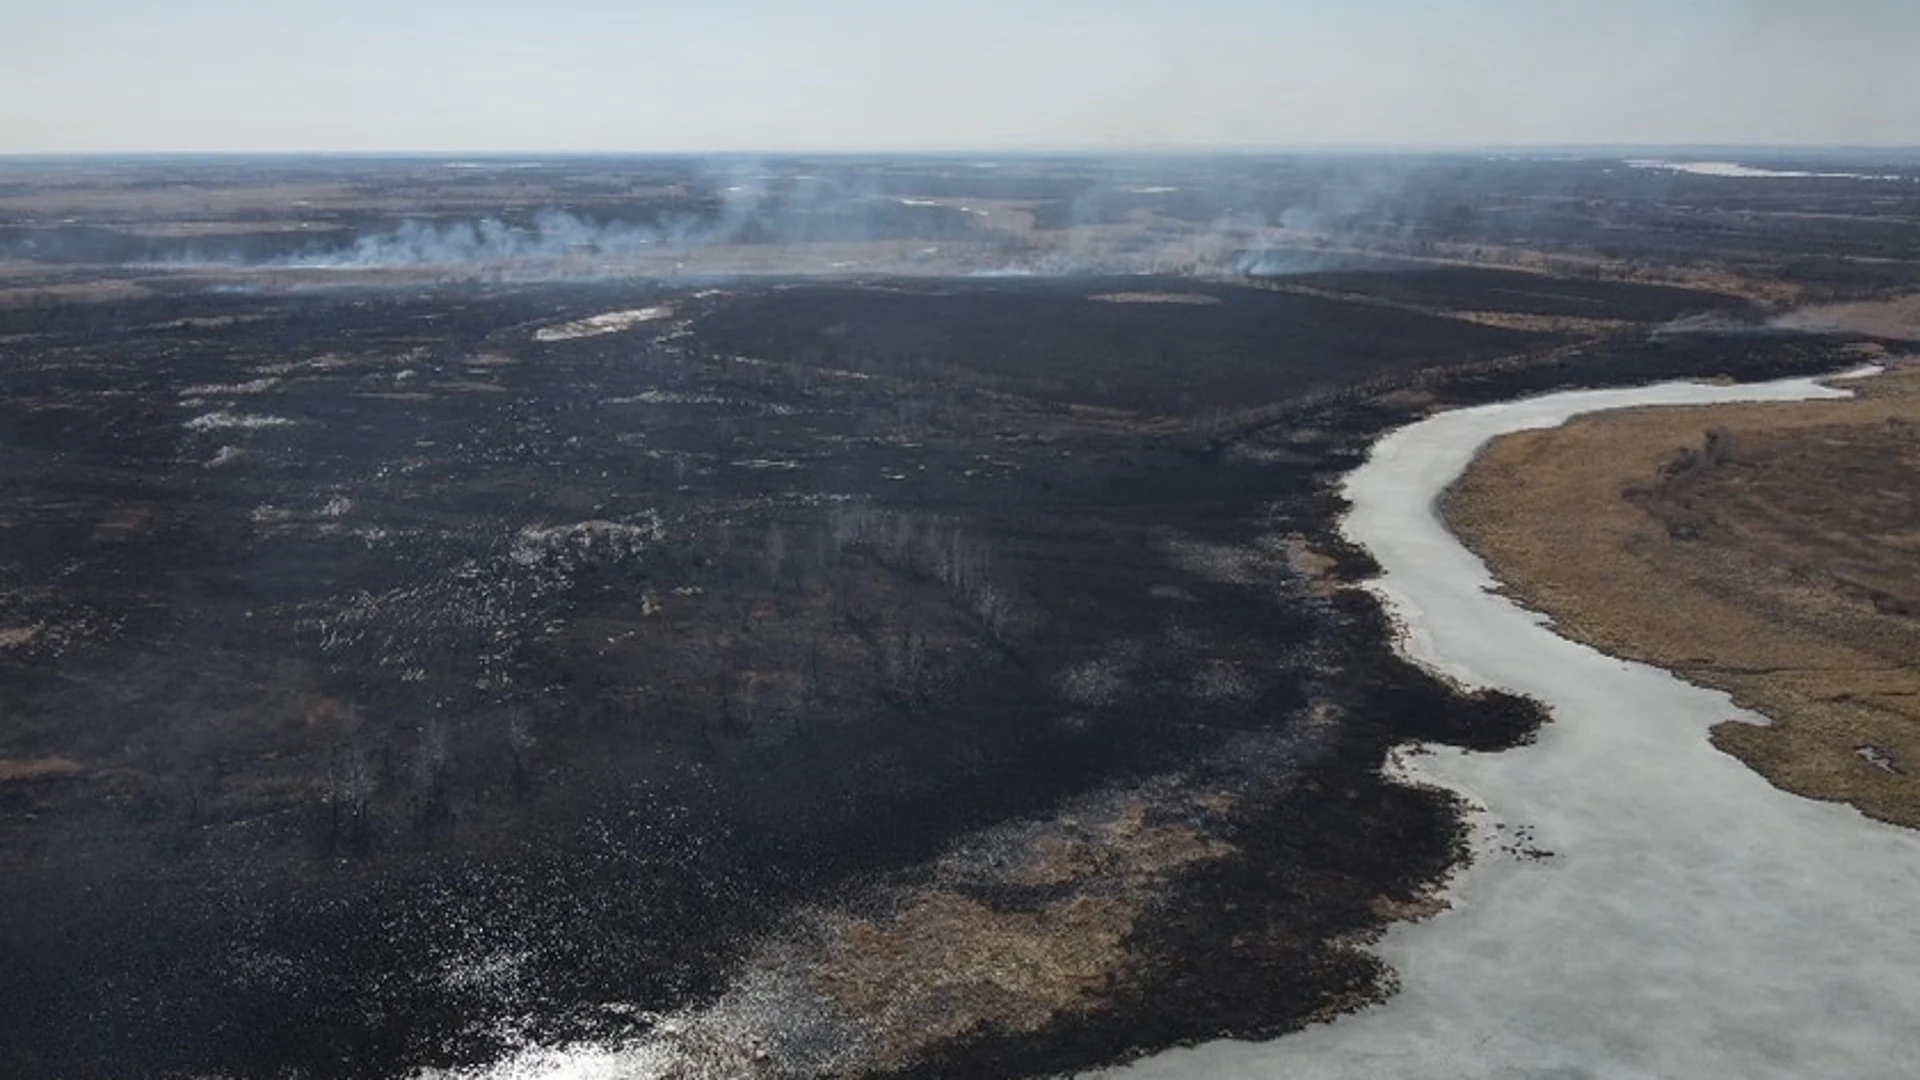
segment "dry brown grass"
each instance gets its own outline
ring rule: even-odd
[[[898,1068],[938,1046],[974,1032],[1032,1033],[1061,1017],[1098,1008],[1133,969],[1128,939],[1140,917],[1178,873],[1196,864],[1225,857],[1235,849],[1187,824],[1155,821],[1166,809],[1141,801],[1086,822],[1071,817],[989,839],[986,850],[965,852],[942,859],[930,885],[905,892],[886,915],[826,917],[817,946],[803,961],[822,993],[856,1016],[874,1041],[882,1064]],[[1183,799],[1181,816],[1216,821],[1234,811],[1236,799],[1216,791]],[[1050,898],[1037,904],[1009,906],[980,898],[982,886],[1045,889]]]
[[[1452,525],[1521,601],[1552,616],[1560,632],[1609,652],[1670,668],[1776,720],[1770,727],[1727,722],[1714,730],[1714,741],[1787,790],[1818,799],[1845,801],[1882,820],[1920,828],[1920,486],[1920,367],[1905,366],[1862,385],[1858,400],[1633,410],[1579,418],[1562,428],[1507,436],[1492,443],[1449,493]]]
[[[56,283],[0,289],[0,310],[4,310],[72,304],[119,302],[144,298],[152,295],[152,290],[134,282],[114,280]]]
[[[958,842],[912,882],[877,883],[842,905],[806,912],[786,933],[760,943],[727,993],[710,1006],[663,1019],[648,1047],[645,1073],[683,1080],[760,1077],[895,1075],[976,1037],[1034,1034],[1063,1019],[1113,1007],[1117,994],[1136,988],[1144,958],[1135,937],[1146,915],[1164,902],[1185,871],[1238,852],[1218,837],[1241,810],[1236,791],[1153,783],[1077,800],[1052,817],[1009,823]],[[1363,1003],[1357,993],[1334,1004],[1343,1008]]]
[[[1804,308],[1782,316],[1777,322],[1782,326],[1819,332],[1858,333],[1899,340],[1920,341],[1920,293],[1895,299]]]
[[[0,759],[0,784],[19,783],[31,783],[73,778],[82,774],[85,770],[77,763],[62,756],[30,759]]]
[[[1491,311],[1441,311],[1436,313],[1461,321],[1507,329],[1536,333],[1599,336],[1620,332],[1634,325],[1630,320],[1623,320],[1557,316]]]
[[[1000,912],[974,899],[938,892],[922,898],[886,923],[860,922],[846,928],[835,948],[836,962],[821,972],[819,982],[827,993],[861,1017],[880,1042],[885,1061],[902,1064],[928,1048],[981,1028],[1020,1034],[1038,1030],[1060,1013],[1088,1008],[1126,964],[1123,943],[1137,916],[1137,905],[1113,896],[1080,896],[1036,912]]]
[[[1089,296],[1091,301],[1120,304],[1145,304],[1203,306],[1215,306],[1221,303],[1219,298],[1204,294],[1190,293],[1142,292],[1122,292]]]
[[[1324,599],[1332,597],[1345,586],[1339,575],[1336,560],[1313,548],[1307,538],[1299,534],[1291,534],[1283,539],[1283,550],[1289,568],[1298,579],[1305,583],[1309,592]]]

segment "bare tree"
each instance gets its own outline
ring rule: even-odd
[[[448,797],[448,775],[450,770],[452,738],[450,726],[444,718],[434,716],[421,726],[419,743],[413,765],[416,798],[415,825],[423,833],[429,833],[449,816]]]
[[[326,796],[330,810],[330,845],[336,845],[343,839],[356,850],[363,849],[372,835],[372,803],[377,788],[375,773],[366,748],[356,741],[344,741],[335,745],[330,755]]]
[[[763,549],[763,556],[770,583],[777,587],[781,581],[788,554],[786,537],[780,525],[776,523],[769,527]]]
[[[884,692],[892,700],[910,709],[916,708],[923,697],[929,664],[929,653],[925,634],[909,625],[901,627],[897,633],[885,635],[881,643],[881,662]]]

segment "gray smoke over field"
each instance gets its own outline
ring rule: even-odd
[[[1800,334],[1857,336],[1883,339],[1889,342],[1920,342],[1920,294],[1908,294],[1885,299],[1801,306],[1766,317],[1742,316],[1725,313],[1705,313],[1672,320],[1653,330],[1654,339],[1711,335]]]
[[[298,255],[277,261],[278,265],[293,269],[469,271],[477,275],[524,274],[532,276],[568,275],[657,259],[692,248],[738,242],[748,235],[766,210],[767,190],[745,179],[717,185],[713,197],[693,207],[669,206],[650,214],[648,221],[602,220],[589,213],[550,207],[536,211],[525,224],[510,224],[498,217],[445,221],[408,219],[387,230],[361,236],[348,247]]]
[[[621,222],[599,223],[566,211],[549,209],[538,213],[530,226],[512,226],[494,218],[444,223],[408,219],[390,231],[363,236],[347,249],[287,258],[278,265],[301,269],[357,269],[470,268],[478,271],[561,263],[584,258],[618,260],[648,256],[669,248],[687,246],[696,237],[709,243],[720,238],[717,229],[701,235],[695,222],[667,229]]]
[[[532,170],[519,162],[427,162],[301,163],[300,180],[326,199],[275,212],[272,229],[199,229],[107,222],[0,228],[0,258],[233,273],[388,273],[440,279],[555,280],[773,275],[1114,275],[1277,276],[1380,265],[1381,259],[1477,257],[1476,246],[1528,245],[1584,227],[1557,192],[1607,184],[1627,195],[1656,198],[1684,177],[1589,158],[1302,154],[1114,159],[1024,157],[987,163],[952,157],[733,159],[553,159]],[[274,179],[253,165],[235,184]]]
[[[865,160],[553,163],[534,182],[507,175],[508,164],[459,162],[457,179],[441,187],[436,176],[369,177],[401,197],[422,180],[440,206],[418,216],[329,230],[333,237],[267,253],[200,248],[139,263],[242,271],[389,272],[487,280],[860,273],[1047,276],[1110,275],[1272,276],[1326,269],[1409,230],[1405,215],[1392,212],[1406,190],[1411,162],[1225,159],[1027,159],[985,166],[951,158]],[[547,187],[550,205],[462,215],[459,206],[485,202],[481,192],[508,185],[528,195]]]
[[[1013,255],[1006,263],[979,271],[982,276],[1060,277],[1113,275],[1186,276],[1209,278],[1279,277],[1361,265],[1368,261],[1341,247],[1331,234],[1242,215],[1232,215],[1210,222],[1158,229],[1142,237],[1092,226],[1071,228],[1057,246]]]
[[[1905,342],[1920,342],[1920,294],[1912,294],[1885,300],[1804,307],[1781,315],[1771,322],[1775,328],[1800,332],[1857,334]]]

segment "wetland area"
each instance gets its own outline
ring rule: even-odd
[[[1391,767],[1413,743],[1487,762],[1543,736],[1539,701],[1445,676],[1395,648],[1402,619],[1365,587],[1382,563],[1345,531],[1347,478],[1384,434],[1439,412],[1572,388],[1806,376],[1903,355],[1902,296],[1920,287],[1920,164],[1847,161],[1750,177],[1575,158],[1228,157],[1224,159],[157,159],[0,161],[0,1073],[18,1077],[1018,1077],[1056,1075],[1206,1041],[1336,1033],[1402,987],[1393,929],[1443,910],[1462,867],[1552,864],[1544,837],[1482,844],[1471,801]],[[1734,425],[1733,451],[1666,439],[1633,501],[1675,546],[1798,539],[1770,477],[1840,467]],[[1893,643],[1913,632],[1904,519],[1885,518],[1833,576]],[[1838,764],[1904,771],[1903,733]],[[1874,437],[1901,454],[1912,433],[1874,413]],[[1708,555],[1654,554],[1702,580]]]

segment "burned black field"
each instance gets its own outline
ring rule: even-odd
[[[1563,339],[1266,288],[1126,281],[765,285],[696,293],[648,287],[450,287],[273,297],[181,296],[9,317],[0,544],[5,631],[0,853],[6,864],[0,1054],[10,1076],[395,1075],[417,1066],[483,1063],[518,1045],[640,1037],[659,1015],[710,1001],[794,905],[906,888],[966,835],[1104,791],[1164,783],[1220,793],[1213,813],[1143,797],[1140,820],[1214,847],[1150,879],[973,880],[963,892],[988,912],[1040,912],[1072,893],[1125,896],[1123,960],[1030,1028],[1001,1017],[869,1062],[871,1072],[1046,1070],[1223,1031],[1274,1032],[1378,994],[1387,976],[1355,943],[1435,883],[1455,853],[1455,814],[1446,797],[1382,781],[1384,750],[1410,737],[1496,747],[1525,736],[1537,719],[1522,702],[1462,699],[1394,658],[1373,602],[1338,586],[1366,568],[1332,533],[1334,478],[1409,407],[1394,387],[1472,400],[1534,383],[1640,374],[1595,343],[1568,357]],[[1661,370],[1748,373],[1821,364],[1821,349],[1793,339],[1670,345]],[[658,317],[619,332],[565,337],[574,319],[646,308]],[[1251,435],[1217,437],[1222,413],[1255,401],[1269,408]],[[1207,296],[1206,304],[1095,300],[1121,290]]]
[[[243,266],[183,259],[184,228],[104,211],[68,226],[34,182],[0,186],[0,243],[15,284],[0,292],[0,1074],[35,1078],[487,1075],[533,1053],[588,1054],[631,1076],[1037,1076],[1221,1034],[1274,1035],[1382,998],[1394,977],[1366,947],[1390,921],[1422,915],[1463,850],[1453,799],[1383,777],[1390,749],[1412,739],[1496,749],[1530,737],[1541,716],[1524,700],[1459,694],[1402,661],[1364,580],[1371,563],[1338,536],[1339,480],[1381,432],[1435,408],[1573,385],[1831,370],[1847,341],[1798,334],[1671,332],[1674,319],[1742,327],[1766,317],[1766,287],[1798,267],[1823,300],[1871,295],[1850,239],[1793,241],[1844,270],[1802,260],[1729,285],[1701,266],[1585,272],[1480,252],[1558,219],[1511,208],[1541,177],[1429,165],[1430,198],[1274,260],[1232,248],[1164,275],[1062,268],[1078,246],[1047,223],[1095,222],[1100,260],[1129,269],[1169,261],[1175,222],[1211,219],[1225,199],[1296,199],[1250,166],[1205,197],[1163,186],[1090,188],[1046,168],[997,180],[992,206],[965,170],[864,173],[865,195],[740,219],[678,176],[594,165],[526,195],[498,234],[438,224],[389,232],[392,200],[437,198],[449,216],[504,197],[499,176],[360,184],[301,235],[263,207],[296,194],[322,203],[336,177],[283,168],[256,210],[227,210],[217,255],[308,260]],[[585,258],[817,261],[807,245],[972,244],[901,273],[573,275]],[[1625,199],[1611,225],[1588,211],[1548,254],[1589,259],[1677,208]],[[181,179],[155,164],[86,197],[125,207]],[[1769,250],[1723,233],[1688,250],[1748,268]],[[603,215],[584,251],[532,206]],[[1635,192],[1684,201],[1696,180],[1630,177]],[[1629,182],[1587,170],[1554,182],[1618,195]],[[1025,258],[1054,272],[962,275]],[[1914,269],[1875,261],[1876,282]]]

